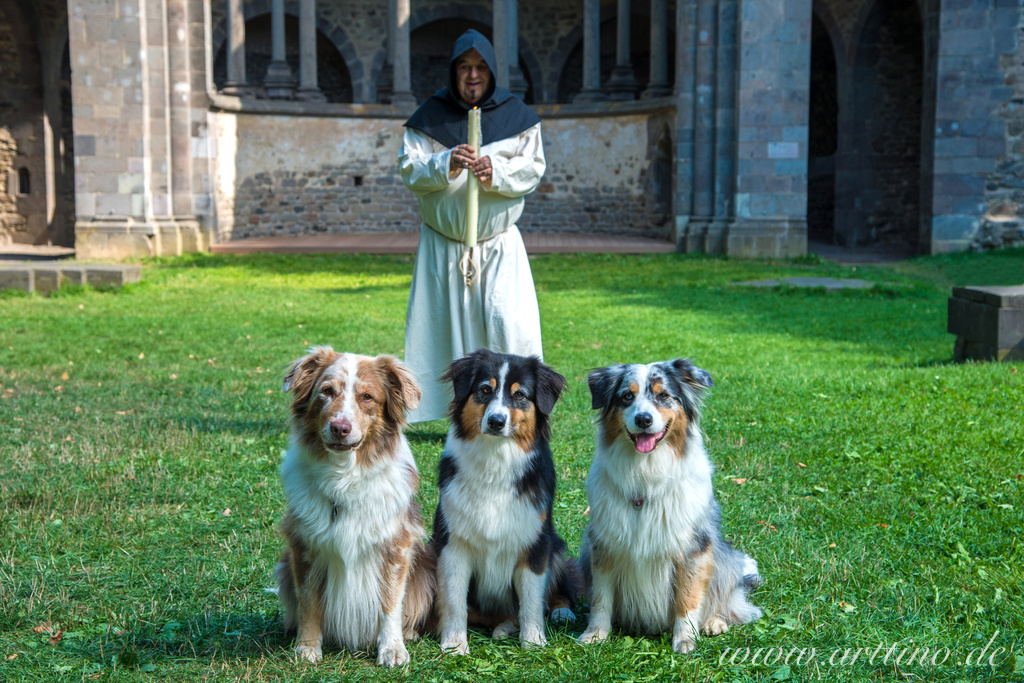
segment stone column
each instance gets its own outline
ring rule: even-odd
[[[697,0],[697,23],[698,41],[696,49],[696,84],[694,162],[695,175],[694,205],[693,212],[695,217],[710,218],[713,212],[714,180],[715,105],[716,31],[716,0]]]
[[[245,22],[243,8],[243,0],[227,0],[228,34],[226,45],[226,65],[227,69],[226,80],[223,90],[225,94],[240,96],[248,96],[253,93],[247,82],[245,52]]]
[[[385,47],[385,60],[382,66],[376,82],[376,94],[378,103],[391,104],[394,85],[394,75],[393,71],[397,14],[396,0],[387,0],[387,29]]]
[[[272,59],[268,66],[264,81],[268,98],[289,100],[294,98],[295,80],[290,67],[286,60],[285,25],[285,13],[284,0],[272,0],[271,11],[272,35]]]
[[[630,0],[617,0],[617,23],[616,64],[605,87],[612,100],[630,100],[635,99],[639,85],[636,80],[634,70],[631,63],[630,44]]]
[[[507,81],[506,88],[522,99],[527,92],[528,84],[519,65],[518,42],[518,0],[495,0],[494,7],[494,33],[496,40],[500,33],[505,39],[504,52],[499,52],[499,70],[503,71]],[[508,67],[500,66],[503,60]],[[500,30],[503,24],[506,30]]]
[[[206,90],[196,90],[191,63],[190,10],[200,10],[203,5],[183,0],[141,0],[137,13],[126,14],[108,0],[82,0],[69,9],[69,46],[72,69],[72,102],[75,112],[75,211],[75,253],[80,259],[170,255],[204,247],[194,214],[192,126],[193,98]]]
[[[316,18],[316,0],[300,0],[300,19],[299,23],[300,45],[300,83],[296,94],[296,98],[303,101],[316,102],[323,102],[327,100],[320,90],[317,81],[317,41]]]
[[[391,99],[392,106],[402,109],[413,109],[416,104],[416,99],[411,90],[410,37],[410,0],[394,0],[394,21],[392,27],[393,92]]]
[[[650,73],[649,82],[641,97],[645,99],[668,96],[672,94],[672,87],[668,79],[668,56],[667,33],[668,18],[667,13],[667,0],[651,0],[650,59]]]
[[[583,0],[584,4],[583,9],[583,82],[581,91],[574,97],[574,102],[593,102],[606,100],[607,96],[602,90],[600,84],[600,0]]]
[[[493,0],[493,16],[492,20],[493,30],[493,44],[497,59],[497,67],[494,76],[497,87],[508,90],[509,84],[509,42],[508,7],[510,0]]]

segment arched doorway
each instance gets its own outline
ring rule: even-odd
[[[636,94],[638,98],[650,80],[650,15],[631,12],[630,19],[630,60],[638,87]],[[571,103],[582,87],[583,75],[583,44],[581,31],[581,37],[564,62],[558,79],[557,103]],[[613,17],[602,21],[600,31],[600,83],[602,87],[607,83],[616,64],[617,19]],[[668,55],[675,55],[675,33],[670,26],[668,33],[668,45],[666,51]],[[667,83],[675,83],[675,60],[670,58],[667,61],[668,73]]]
[[[808,241],[830,244],[835,242],[835,158],[837,146],[839,106],[838,102],[835,48],[827,28],[815,13],[812,18],[809,135],[809,153],[807,199]]]
[[[317,84],[328,102],[349,103],[354,102],[352,81],[344,58],[330,39],[318,30],[317,35]],[[255,89],[255,95],[259,100],[267,97],[263,82],[272,58],[271,14],[263,14],[247,20],[245,24],[245,41],[246,77],[248,85]],[[285,34],[286,60],[297,81],[300,71],[300,54],[299,23],[297,18],[291,15],[285,15]],[[214,63],[214,81],[218,89],[223,88],[226,78],[226,48],[223,44],[218,51]]]
[[[835,233],[836,241],[845,246],[879,245],[896,250],[917,251],[919,246],[921,138],[923,79],[923,25],[918,2],[895,3],[879,0],[870,9],[855,42],[852,75],[845,89],[840,120],[836,166],[837,195]]]
[[[44,138],[44,73],[40,51],[30,20],[14,0],[0,0],[0,243],[45,244],[48,240],[46,164]]]

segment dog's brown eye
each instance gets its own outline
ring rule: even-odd
[[[480,389],[480,393],[486,396],[490,395],[493,391],[491,387],[488,385],[483,385]]]
[[[373,401],[373,397],[369,393],[365,393],[362,397],[363,401],[369,402]]]
[[[629,403],[634,400],[634,396],[632,392],[628,391],[622,394],[621,398],[624,403]]]
[[[662,401],[669,401],[671,397],[669,393],[664,391],[658,395],[658,399]]]
[[[321,394],[326,397],[330,397],[334,396],[334,391],[332,387],[328,385],[324,385],[321,389]]]
[[[526,395],[522,390],[518,390],[513,394],[513,398],[517,401],[522,401],[526,400]]]

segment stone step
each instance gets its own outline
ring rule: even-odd
[[[0,289],[17,289],[28,292],[50,293],[65,284],[72,285],[87,285],[104,288],[119,288],[128,283],[138,282],[141,278],[141,267],[137,265],[87,264],[64,261],[27,261],[23,262],[0,262]]]

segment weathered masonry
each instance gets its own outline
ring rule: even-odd
[[[543,118],[549,169],[520,224],[523,230],[635,233],[675,241],[681,250],[748,256],[803,255],[809,239],[850,246],[878,244],[925,253],[1024,244],[1024,11],[1019,0],[538,0],[75,0],[0,0],[0,242],[73,244],[81,257],[177,253],[252,235],[417,229],[416,204],[400,183],[395,166],[405,116],[444,82],[448,50],[457,35],[472,26],[491,38],[499,56],[497,80],[530,103]]]

